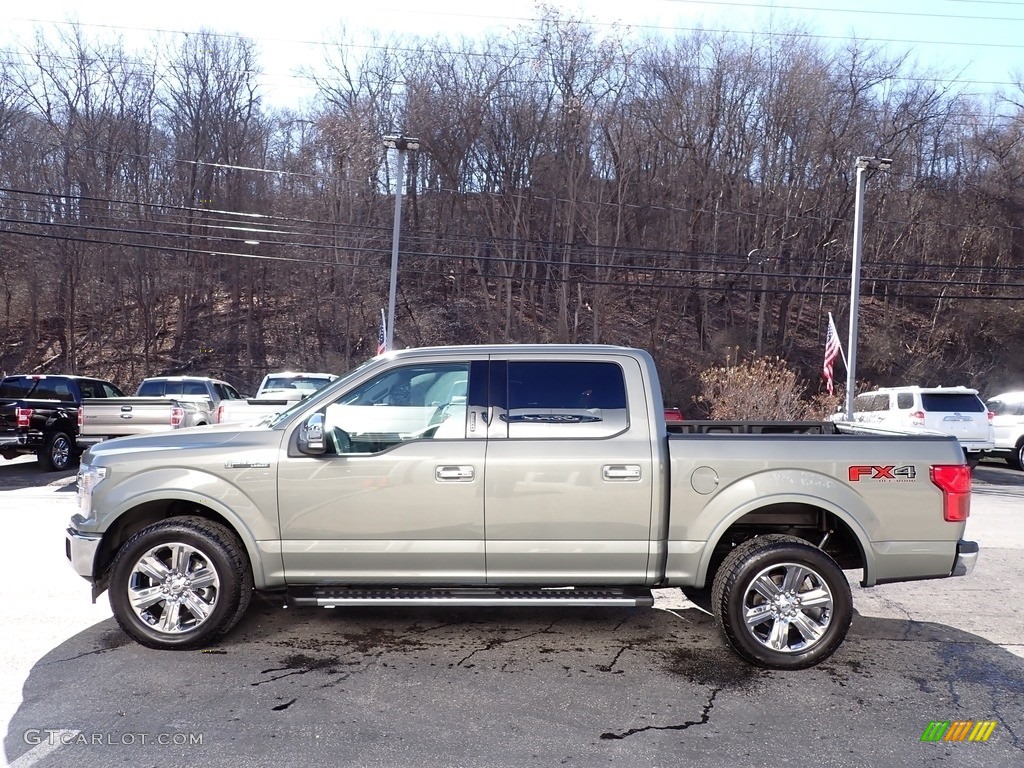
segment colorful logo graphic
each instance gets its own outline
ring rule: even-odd
[[[932,721],[925,729],[920,740],[924,742],[953,741],[973,741],[980,742],[987,741],[997,725],[997,721]]]

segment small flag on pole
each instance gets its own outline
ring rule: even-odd
[[[833,320],[831,313],[828,313],[828,325],[825,348],[823,371],[824,377],[826,381],[827,389],[829,395],[834,395],[834,363],[837,357],[842,353],[842,349],[838,333]]]
[[[381,312],[381,320],[377,343],[376,352],[377,355],[381,355],[387,351],[387,328],[384,310],[382,307]]]

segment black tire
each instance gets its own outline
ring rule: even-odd
[[[242,545],[234,533],[221,524],[197,517],[181,517],[159,522],[137,533],[122,546],[113,561],[109,586],[109,601],[117,622],[126,633],[143,645],[154,649],[187,650],[208,645],[229,631],[242,617],[252,596],[253,582],[251,567]],[[144,592],[150,592],[151,600],[140,600]]]
[[[1013,450],[1011,454],[1007,456],[1006,461],[1010,467],[1019,470],[1024,469],[1024,441],[1021,441]]]
[[[728,643],[745,660],[764,668],[793,670],[810,667],[831,656],[846,637],[852,618],[852,597],[848,581],[837,563],[823,551],[795,537],[769,533],[744,542],[727,555],[714,577],[711,604],[716,620]],[[764,615],[763,621],[748,624],[748,618]],[[815,605],[805,604],[813,594]]]
[[[71,467],[78,456],[76,446],[65,432],[56,431],[51,433],[46,437],[43,448],[37,455],[37,460],[43,468],[49,471],[64,471]]]

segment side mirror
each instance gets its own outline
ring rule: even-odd
[[[299,428],[297,443],[297,447],[300,452],[309,455],[323,455],[326,451],[326,447],[324,435],[324,429],[325,417],[323,413],[313,413]]]

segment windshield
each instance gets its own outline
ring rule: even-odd
[[[260,423],[272,428],[283,421],[287,419],[295,412],[308,406],[310,401],[307,399],[303,399],[296,402],[288,408],[266,419]],[[379,358],[371,358],[334,381],[333,384],[340,384],[347,381],[356,374]]]

